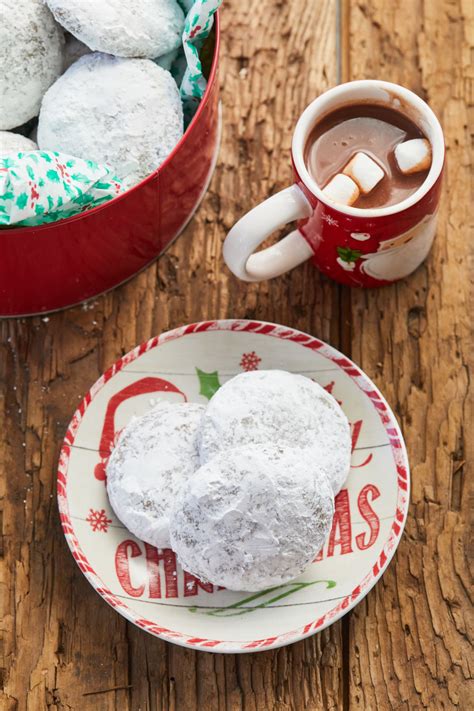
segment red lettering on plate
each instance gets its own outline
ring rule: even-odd
[[[378,536],[380,528],[380,522],[379,518],[369,503],[369,495],[372,502],[380,496],[380,491],[374,484],[367,484],[361,490],[358,497],[358,506],[360,513],[369,526],[370,533],[366,541],[366,532],[356,535],[356,541],[357,545],[360,550],[366,550],[374,544]]]
[[[318,562],[322,560],[324,555],[324,546],[319,552],[312,562]]]
[[[198,588],[199,588],[211,594],[214,590],[214,587],[212,583],[205,583],[201,581],[186,571],[184,571],[184,596],[194,596],[198,594]]]
[[[118,579],[122,587],[127,594],[133,597],[142,597],[145,587],[144,583],[137,587],[133,586],[131,580],[130,575],[129,558],[134,558],[142,555],[142,551],[136,542],[132,540],[124,540],[117,548],[115,559],[115,566]]]
[[[352,449],[352,453],[353,453],[357,444],[360,434],[363,422],[363,420],[359,420],[351,424]],[[364,461],[360,464],[356,465],[351,462],[351,468],[360,468],[367,465],[371,461],[374,455],[371,452]]]
[[[335,511],[328,543],[327,558],[334,555],[335,546],[339,545],[341,548],[341,555],[352,552],[351,537],[352,533],[351,524],[351,517],[348,490],[342,489],[337,496],[335,502]]]
[[[160,569],[159,562],[163,561],[165,577],[165,598],[174,598],[178,597],[177,573],[176,564],[176,554],[170,549],[159,549],[145,542],[145,548],[149,585],[149,598],[162,598],[161,589]]]

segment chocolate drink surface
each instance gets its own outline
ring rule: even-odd
[[[322,188],[337,174],[342,173],[345,167],[356,153],[363,152],[378,163],[385,173],[384,178],[367,194],[361,194],[352,207],[363,208],[379,208],[398,204],[415,192],[425,180],[428,170],[405,175],[398,168],[394,154],[395,147],[400,143],[417,138],[426,138],[414,122],[398,111],[384,106],[372,104],[354,104],[341,107],[322,118],[312,129],[306,144],[304,158],[308,170],[318,185]]]

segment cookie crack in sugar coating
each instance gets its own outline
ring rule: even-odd
[[[271,444],[266,446],[250,445],[222,452],[196,472],[178,497],[171,516],[170,531],[171,545],[183,567],[201,579],[234,590],[258,591],[273,585],[279,585],[300,575],[319,552],[330,530],[334,509],[333,495],[326,476],[315,464],[309,452]]]
[[[139,538],[160,548],[169,547],[169,518],[172,505],[181,488],[199,466],[197,443],[197,433],[204,410],[202,405],[185,403],[179,404],[161,403],[144,415],[134,419],[123,430],[107,465],[107,490],[110,502],[117,516],[128,529]]]
[[[351,450],[350,428],[347,418],[334,398],[319,385],[305,376],[278,370],[244,372],[225,383],[210,400],[203,422],[199,445],[201,460],[204,464],[222,450],[250,443],[261,444],[272,442],[295,447],[312,447],[320,466],[325,469],[335,495],[340,490],[349,473]]]
[[[64,41],[63,32],[42,0],[0,0],[0,130],[15,129],[38,115],[42,97],[48,88],[61,73],[63,64],[63,49]]]
[[[84,56],[71,66],[45,94],[40,113],[38,131],[38,145],[43,150],[55,150],[87,160],[109,164],[120,179],[127,178],[127,184],[131,185],[144,178],[158,168],[173,149],[183,134],[183,111],[178,88],[170,73],[146,59],[123,59],[95,53]]]
[[[184,26],[184,13],[175,0],[46,0],[49,7],[58,21],[62,25],[72,34],[93,50],[123,57],[146,58],[156,58],[178,47],[181,42],[181,36]]]

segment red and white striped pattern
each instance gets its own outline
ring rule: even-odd
[[[233,320],[221,320],[195,323],[178,328],[155,337],[135,348],[110,367],[95,383],[80,404],[73,417],[66,433],[60,455],[57,480],[59,511],[64,534],[76,562],[93,587],[107,602],[129,620],[146,631],[166,640],[189,647],[233,653],[274,648],[292,643],[323,629],[347,612],[375,585],[390,561],[402,533],[409,505],[409,476],[408,461],[404,443],[396,420],[387,403],[370,379],[351,361],[322,341],[302,332],[284,326],[257,321]],[[109,590],[92,568],[82,552],[69,512],[67,493],[67,475],[70,452],[85,412],[94,397],[113,376],[142,355],[164,343],[194,334],[210,331],[231,331],[246,332],[290,341],[315,351],[335,364],[349,376],[371,401],[380,418],[389,439],[398,474],[398,489],[396,514],[388,538],[380,555],[372,569],[348,596],[343,599],[323,616],[302,627],[277,636],[249,641],[213,640],[194,637],[159,626],[155,622],[141,618],[126,604]]]

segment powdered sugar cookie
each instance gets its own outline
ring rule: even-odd
[[[36,143],[23,135],[7,131],[0,131],[0,157],[21,152],[26,152],[38,149]]]
[[[165,159],[182,136],[183,130],[182,106],[177,85],[170,74],[150,60],[117,58],[102,54],[95,53],[84,56],[72,65],[46,93],[41,108],[38,130],[38,142],[41,149],[52,150],[110,165],[118,177],[134,184],[154,171]]]
[[[63,61],[63,34],[46,5],[40,0],[2,0],[0,7],[0,129],[8,130],[22,125],[38,114],[43,94],[61,73]]]
[[[197,404],[182,403],[178,404],[161,403],[144,415],[131,421],[123,431],[107,465],[107,490],[110,502],[117,516],[128,529],[139,538],[160,548],[169,547],[169,521],[170,511],[176,497],[184,484],[199,466],[196,438],[204,407]]]
[[[176,48],[180,45],[184,22],[184,14],[175,0],[116,0],[104,2],[95,0],[47,0],[47,4],[60,24],[76,37],[93,50],[123,57],[156,58]]]
[[[335,494],[340,490],[349,472],[351,447],[349,423],[335,399],[315,382],[306,377],[278,370],[266,371],[253,371],[240,374],[223,385],[210,400],[203,422],[199,445],[202,463],[207,462],[222,450],[253,443],[262,444],[269,442],[300,448],[315,447],[315,460],[325,469]]]
[[[234,590],[255,591],[283,583],[300,575],[321,549],[330,529],[334,510],[333,496],[325,474],[318,469],[307,452],[272,444],[262,446],[250,445],[222,452],[196,472],[178,497],[172,513],[170,528],[171,545],[183,567],[201,579]]]

